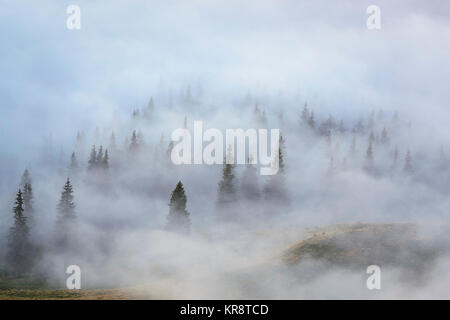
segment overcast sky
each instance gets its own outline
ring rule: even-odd
[[[51,132],[56,140],[72,139],[77,129],[87,129],[110,122],[115,113],[129,113],[133,105],[145,103],[161,84],[177,93],[182,85],[202,83],[208,93],[239,97],[249,88],[264,85],[273,93],[281,90],[290,94],[300,91],[306,99],[314,96],[324,110],[350,116],[362,113],[365,109],[399,110],[421,120],[429,120],[431,125],[448,123],[448,86],[450,74],[448,59],[450,51],[450,3],[446,1],[327,1],[232,0],[222,1],[191,0],[187,1],[49,1],[0,0],[0,97],[1,161],[23,166],[25,154]],[[66,7],[77,3],[81,9],[81,30],[67,30],[66,25]],[[381,7],[381,30],[367,30],[366,25],[366,9],[371,3]],[[430,113],[438,114],[432,120]]]

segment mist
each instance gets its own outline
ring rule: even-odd
[[[82,271],[82,289],[121,288],[138,291],[140,297],[155,299],[409,299],[450,298],[447,291],[450,241],[448,237],[450,200],[448,102],[450,35],[450,4],[443,0],[427,4],[420,1],[377,1],[381,11],[381,30],[369,30],[366,26],[368,1],[343,1],[333,4],[326,1],[164,1],[109,1],[107,6],[100,2],[76,1],[81,10],[81,30],[70,30],[66,28],[67,3],[0,0],[0,71],[0,133],[0,272],[6,266],[10,228],[14,225],[14,201],[25,169],[29,169],[33,190],[33,217],[28,219],[31,241],[37,250],[30,274],[57,288],[65,288],[67,265],[79,265]],[[192,131],[194,121],[202,121],[205,128],[228,129],[279,128],[284,140],[282,178],[249,174],[248,165],[233,166],[233,195],[221,209],[219,184],[224,175],[222,165],[174,165],[170,157],[170,134],[181,127]],[[377,253],[366,259],[336,263],[313,256],[289,264],[284,257],[298,243],[330,236],[344,252],[353,250],[351,241],[334,237],[326,227],[358,224],[413,226],[414,232],[392,229],[401,248],[395,258],[377,232],[357,239],[374,246]],[[57,206],[68,177],[73,187],[77,229],[68,245],[61,249],[55,242]],[[179,181],[183,182],[191,228],[187,234],[167,230],[170,196]],[[382,265],[382,290],[368,291],[366,268],[370,264]],[[108,169],[88,169],[92,148],[109,151]],[[269,196],[271,183],[282,190]],[[74,152],[76,167],[70,158]],[[137,147],[133,149],[133,133]]]

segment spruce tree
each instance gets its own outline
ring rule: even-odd
[[[72,152],[71,158],[70,161],[69,168],[70,170],[74,170],[78,168],[78,162],[76,158],[75,152]]]
[[[27,225],[27,219],[24,213],[24,203],[21,190],[19,189],[16,196],[15,207],[13,208],[14,216],[14,226],[10,228],[7,258],[7,264],[10,269],[15,272],[21,274],[29,270],[31,266],[30,263],[31,262],[30,255],[29,228]]]
[[[97,157],[95,160],[95,165],[97,168],[101,168],[103,159],[103,146],[100,146],[100,148],[98,148]]]
[[[404,172],[408,175],[409,175],[413,174],[412,159],[411,154],[409,149],[408,149],[405,157]]]
[[[310,128],[315,129],[315,124],[314,111],[311,111],[310,118],[309,116],[308,124]]]
[[[138,148],[138,140],[136,132],[136,130],[135,129],[132,133],[131,141],[130,144],[129,149],[131,153],[133,153],[137,152]]]
[[[185,192],[183,185],[180,180],[172,192],[169,204],[169,212],[167,220],[167,230],[173,231],[186,234],[190,232],[190,220],[189,213],[186,209],[187,198]]]
[[[301,122],[304,124],[308,124],[309,116],[309,112],[307,107],[307,103],[305,103],[304,107],[301,114]]]
[[[222,178],[219,183],[218,192],[218,196],[217,205],[219,209],[228,209],[231,204],[236,200],[236,197],[234,183],[234,165],[232,164],[231,153],[231,146],[229,146],[226,158],[223,165],[222,174]]]
[[[94,144],[91,150],[90,157],[88,163],[88,169],[90,170],[95,169],[96,165],[97,157],[96,148]]]
[[[279,140],[279,145],[277,157],[279,167],[277,173],[269,176],[268,181],[264,188],[264,193],[265,199],[275,203],[279,205],[284,205],[288,204],[289,200],[285,185],[285,166],[284,162],[285,144],[285,140],[281,134]]]
[[[31,184],[32,183],[26,183],[23,188],[23,193],[22,198],[23,196],[24,211],[25,215],[28,220],[28,222],[32,225],[34,224],[34,220],[33,213],[34,215],[33,204],[33,190]]]
[[[26,168],[24,171],[24,172],[21,179],[21,187],[23,188],[27,183],[30,184],[32,183],[32,180],[28,169]]]
[[[373,173],[374,168],[373,151],[372,146],[372,142],[369,142],[369,145],[366,152],[366,156],[363,168],[364,168],[365,171],[369,173]]]
[[[245,169],[243,173],[241,187],[242,193],[245,199],[252,201],[260,200],[260,192],[258,186],[257,170],[252,163],[252,157],[250,156],[246,165]]]
[[[56,221],[56,238],[57,246],[66,246],[72,235],[74,230],[76,220],[75,205],[74,203],[73,188],[68,177],[63,189],[60,199],[57,206],[57,213],[58,213]]]
[[[109,167],[109,158],[108,149],[106,149],[105,152],[104,156],[101,163],[101,168],[104,169],[108,169]]]

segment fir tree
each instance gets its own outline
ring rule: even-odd
[[[181,181],[179,181],[176,186],[171,195],[169,206],[169,212],[167,222],[167,230],[183,233],[189,233],[191,224],[190,220],[189,213],[186,209],[187,198],[185,192],[183,185]]]
[[[366,156],[363,168],[364,168],[365,171],[369,173],[373,173],[374,168],[373,159],[373,155],[372,142],[369,142],[369,145],[366,152]]]
[[[235,189],[234,184],[234,165],[232,164],[231,153],[231,146],[229,146],[226,158],[223,165],[222,174],[222,179],[219,183],[218,192],[218,197],[217,204],[220,209],[227,209],[236,199]]]
[[[284,147],[285,142],[283,137],[281,134],[279,140],[279,145],[277,157],[278,163],[278,170],[276,174],[270,175],[267,183],[264,188],[264,193],[265,199],[278,204],[288,204],[289,199],[287,193],[285,186],[285,166],[284,161],[285,145]]]
[[[101,163],[101,168],[104,169],[108,169],[109,167],[109,158],[108,149],[106,149],[105,152],[104,156]]]
[[[409,149],[408,149],[405,157],[404,172],[408,175],[409,175],[413,174],[412,159],[411,154]]]
[[[138,144],[138,140],[136,132],[136,130],[135,129],[132,133],[131,141],[130,144],[129,149],[131,153],[133,153],[137,152],[139,146]]]
[[[25,169],[25,170],[22,176],[21,181],[20,188],[23,190],[22,194],[24,209],[24,213],[25,215],[28,219],[28,223],[34,224],[33,223],[33,212],[34,214],[33,205],[33,196],[32,181],[31,176],[28,169]]]
[[[96,167],[97,155],[96,148],[94,144],[91,150],[90,157],[88,163],[88,170],[91,170],[95,168]]]
[[[381,143],[386,145],[389,144],[389,139],[386,127],[383,127],[383,129],[381,135]]]
[[[57,246],[66,246],[72,235],[74,230],[76,219],[75,206],[73,192],[73,188],[68,177],[63,188],[60,199],[57,206],[57,213],[58,213],[56,221],[56,238]]]
[[[243,196],[247,199],[253,201],[260,199],[260,192],[258,187],[257,170],[253,165],[253,160],[251,156],[250,156],[246,165],[242,178],[241,188]]]
[[[315,129],[315,124],[314,111],[311,111],[310,118],[309,116],[308,124],[310,128]]]
[[[26,168],[24,171],[23,176],[22,174],[21,182],[20,184],[22,188],[28,183],[31,184],[32,182],[32,180],[28,169]]]
[[[31,183],[26,183],[23,188],[23,193],[22,198],[23,196],[24,211],[25,215],[28,220],[30,224],[34,224],[33,217],[34,212],[33,207],[33,191]]]
[[[116,140],[114,132],[112,132],[110,138],[109,149],[113,151],[113,153],[116,148]]]
[[[27,219],[24,213],[24,203],[21,190],[19,189],[16,196],[15,207],[13,208],[14,216],[14,226],[10,228],[9,237],[7,257],[7,263],[9,268],[16,273],[21,274],[29,270],[31,266],[30,263],[30,255],[29,228],[27,225]]]
[[[70,170],[74,170],[78,168],[78,162],[76,158],[75,152],[72,152],[71,158],[70,161],[69,168]]]
[[[301,114],[301,122],[304,124],[308,124],[309,116],[309,112],[307,107],[307,103],[305,103],[304,107]]]
[[[95,163],[96,163],[96,167],[101,167],[102,162],[103,158],[103,149],[102,145],[100,145],[97,155]]]

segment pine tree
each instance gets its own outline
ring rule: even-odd
[[[373,161],[373,157],[372,142],[369,142],[369,145],[366,152],[366,156],[364,164],[364,170],[369,173],[373,173],[374,167]]]
[[[130,144],[129,149],[131,153],[133,153],[137,152],[139,145],[138,146],[138,141],[136,131],[135,129],[132,133],[131,141]]]
[[[73,192],[73,188],[70,181],[68,177],[63,188],[60,199],[57,206],[57,211],[58,213],[56,221],[56,238],[57,246],[66,246],[71,237],[74,230],[76,219],[75,206]]]
[[[91,150],[90,157],[88,163],[88,170],[91,170],[95,168],[96,166],[97,157],[96,148],[94,144]]]
[[[95,163],[96,163],[96,168],[101,167],[103,158],[103,149],[102,145],[100,145],[97,155]]]
[[[190,231],[190,224],[191,224],[189,215],[190,215],[186,208],[187,199],[183,185],[181,181],[179,181],[176,186],[171,195],[169,206],[169,212],[167,222],[167,230],[188,234]]]
[[[397,165],[398,159],[398,148],[399,147],[395,146],[393,154],[393,160],[391,168],[392,167],[393,170]]]
[[[34,224],[34,220],[33,213],[34,215],[33,202],[33,191],[31,183],[26,183],[23,188],[24,189],[22,197],[23,197],[24,207],[24,212],[26,217],[31,225]]]
[[[27,218],[29,223],[33,224],[34,223],[33,218],[33,212],[34,214],[33,205],[33,196],[32,181],[31,176],[28,169],[25,169],[21,179],[21,182],[20,187],[22,191],[23,189],[22,196],[24,204],[24,213]]]
[[[243,173],[241,187],[242,193],[245,198],[252,201],[260,200],[260,191],[258,187],[257,170],[252,163],[253,161],[251,156],[250,156],[246,165],[245,169]]]
[[[109,149],[113,151],[113,154],[116,147],[116,140],[114,132],[112,132],[110,138]]]
[[[102,169],[108,169],[109,167],[109,158],[108,149],[106,149],[105,152],[104,156],[102,160],[101,165]]]
[[[32,180],[28,169],[26,168],[24,171],[23,176],[22,174],[21,182],[20,184],[22,188],[27,184],[31,184],[32,182]]]
[[[29,237],[29,228],[27,225],[27,219],[24,213],[24,203],[21,190],[19,189],[16,196],[15,207],[13,208],[14,216],[14,226],[10,228],[9,237],[7,257],[7,262],[8,266],[11,270],[20,274],[26,272],[30,269],[31,255]]]
[[[217,205],[219,209],[227,209],[236,199],[235,189],[234,184],[234,166],[231,159],[231,146],[229,146],[226,158],[223,165],[222,174],[222,179],[219,183]]]
[[[408,175],[409,175],[413,174],[412,159],[411,154],[409,149],[408,149],[405,157],[404,172]]]
[[[284,205],[288,204],[289,200],[286,189],[285,184],[285,166],[284,161],[285,145],[284,147],[285,142],[283,137],[281,134],[279,140],[279,145],[277,157],[278,163],[279,168],[277,173],[269,176],[269,179],[267,183],[264,188],[264,193],[265,199],[280,205],[282,204]]]
[[[301,122],[304,124],[308,124],[309,116],[309,112],[307,107],[307,103],[305,103],[304,107],[301,114]]]
[[[78,168],[78,162],[76,158],[75,152],[72,152],[71,158],[70,161],[69,168],[70,170],[74,170]]]
[[[383,127],[383,129],[381,135],[381,143],[386,145],[389,144],[389,139],[386,127]]]
[[[315,124],[314,111],[311,111],[310,118],[309,116],[308,124],[310,128],[315,129]]]

